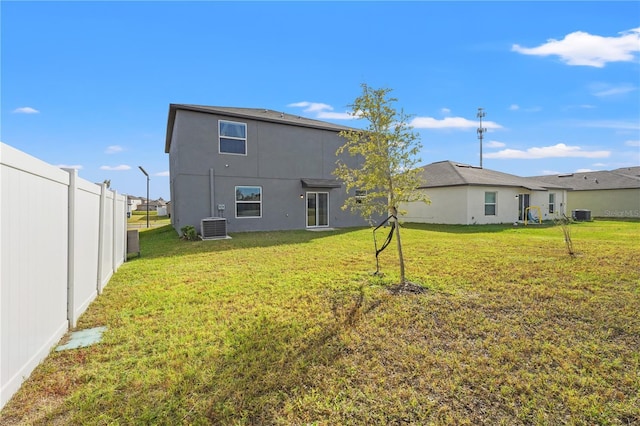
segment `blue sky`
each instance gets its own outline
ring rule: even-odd
[[[412,123],[423,145],[420,164],[448,160],[479,165],[478,107],[484,108],[483,167],[523,176],[611,169],[640,164],[640,2],[159,2],[25,2],[0,1],[1,35],[1,141],[49,163],[78,168],[80,177],[97,183],[110,178],[112,188],[123,194],[146,195],[146,179],[137,166],[143,166],[151,176],[151,197],[169,199],[168,154],[163,153],[169,103],[184,103],[217,106],[266,108],[356,127],[364,125],[347,116],[348,106],[361,92],[361,84],[392,89],[398,107],[414,117]]]

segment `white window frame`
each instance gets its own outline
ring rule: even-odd
[[[549,214],[554,214],[556,210],[555,207],[556,204],[555,199],[555,193],[549,193],[549,199],[548,208]]]
[[[239,185],[235,187],[234,191],[235,207],[235,219],[253,219],[262,218],[262,208],[263,194],[263,190],[262,186],[256,185]],[[242,200],[238,200],[237,194],[238,190],[243,189],[252,188],[259,188],[259,201],[253,200],[246,201]],[[238,216],[238,204],[259,204],[259,216]]]
[[[484,215],[487,216],[497,216],[497,201],[498,195],[497,191],[485,191],[484,194]],[[488,194],[490,193],[494,194],[494,202],[492,203],[488,203],[487,200],[487,194]],[[493,206],[493,210],[494,210],[493,214],[487,214],[487,207],[489,206]]]
[[[368,190],[356,190],[355,193],[355,203],[358,204],[362,204],[366,198],[368,192],[366,191]]]
[[[238,122],[227,120],[218,120],[218,150],[219,154],[232,155],[237,155],[246,156],[248,151],[247,142],[247,123]],[[229,140],[244,141],[244,153],[225,152],[221,150],[221,143],[223,138]],[[244,127],[244,138],[235,136],[222,135],[221,132],[222,123],[227,123],[235,125],[240,125]]]
[[[330,217],[330,196],[329,192],[325,191],[307,191],[305,195],[305,212],[306,220],[305,218],[307,228],[322,228],[329,227]],[[308,199],[310,194],[314,194],[316,206],[315,215],[315,224],[310,226],[309,221]],[[326,196],[326,224],[320,225],[318,223],[320,218],[319,209],[319,201],[320,195]]]

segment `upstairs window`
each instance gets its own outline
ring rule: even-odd
[[[494,216],[496,215],[497,193],[495,192],[485,192],[485,202],[484,204],[485,216]]]
[[[549,201],[548,205],[549,213],[551,214],[555,213],[555,193],[549,193]]]
[[[233,122],[229,121],[219,120],[219,153],[242,155],[246,155],[246,134],[247,127],[245,123]]]
[[[236,200],[236,218],[259,218],[263,215],[261,213],[262,199],[262,188],[258,186],[235,186]]]

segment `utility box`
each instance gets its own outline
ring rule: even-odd
[[[127,230],[127,255],[131,253],[136,253],[139,257],[140,255],[139,233],[137,229],[132,230]]]
[[[591,212],[590,210],[582,209],[577,209],[572,211],[572,218],[577,221],[590,221],[591,219]]]

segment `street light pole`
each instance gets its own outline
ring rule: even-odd
[[[149,184],[150,178],[148,174],[142,167],[143,166],[139,166],[139,168],[147,178],[147,185],[146,206],[146,216],[147,228],[149,228]]]

